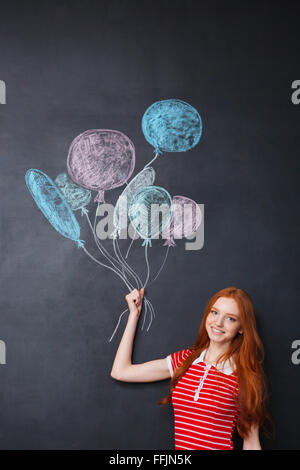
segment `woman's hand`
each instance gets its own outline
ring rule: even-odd
[[[135,289],[125,296],[126,301],[127,301],[129,312],[130,315],[138,318],[140,314],[142,309],[142,305],[144,294],[144,288],[141,288],[140,291],[136,289]]]
[[[154,360],[139,364],[132,364],[132,353],[133,343],[139,316],[141,312],[144,295],[144,288],[139,290],[135,289],[125,296],[129,310],[129,318],[119,346],[116,355],[111,372],[111,377],[119,381],[132,382],[150,382],[168,379],[172,376],[171,375],[166,357],[161,359]]]

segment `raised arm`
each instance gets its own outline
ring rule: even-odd
[[[132,355],[133,343],[137,325],[141,311],[144,294],[144,289],[142,288],[139,292],[136,288],[125,297],[129,308],[129,315],[126,327],[116,354],[110,376],[119,381],[132,382],[149,382],[163,380],[171,377],[166,358],[154,360],[139,364],[132,364]]]

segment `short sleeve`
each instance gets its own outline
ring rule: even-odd
[[[167,362],[170,372],[172,378],[175,369],[179,367],[188,356],[192,353],[192,349],[184,349],[171,354],[167,356]]]

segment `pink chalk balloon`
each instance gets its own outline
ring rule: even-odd
[[[88,130],[77,136],[72,142],[68,153],[67,162],[67,170],[72,180],[77,184],[89,190],[94,190],[98,192],[94,200],[97,202],[104,202],[104,191],[112,189],[123,185],[130,177],[134,169],[135,163],[135,148],[132,142],[126,135],[119,131],[111,130],[95,129],[97,130]]]
[[[164,235],[167,236],[167,239],[163,246],[176,246],[174,239],[181,239],[190,236],[195,233],[201,223],[202,217],[202,213],[197,203],[191,199],[183,196],[174,196],[172,199],[172,218],[169,227],[164,231]]]

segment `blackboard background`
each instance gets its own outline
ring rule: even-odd
[[[276,426],[275,440],[261,439],[265,449],[297,449],[300,441],[299,367],[291,363],[291,342],[300,337],[297,279],[299,259],[299,201],[298,192],[300,107],[291,103],[291,82],[299,78],[299,3],[283,1],[225,2],[217,1],[87,1],[1,2],[0,43],[0,77],[7,85],[7,105],[0,105],[1,211],[1,309],[0,337],[7,346],[7,364],[0,367],[0,449],[170,449],[174,448],[171,406],[159,407],[156,402],[168,392],[168,381],[145,384],[121,384],[110,377],[110,371],[126,319],[112,343],[107,342],[125,305],[126,289],[114,274],[97,266],[73,243],[56,233],[36,207],[25,185],[24,176],[27,168],[39,168],[53,178],[65,169],[67,152],[72,139],[87,128],[119,129],[131,138],[136,148],[136,173],[154,156],[141,131],[141,116],[153,101],[175,97],[187,101],[197,108],[203,118],[203,135],[198,146],[186,154],[165,154],[156,160],[157,183],[173,194],[185,195],[205,205],[205,242],[202,251],[185,251],[183,242],[171,251],[165,268],[148,293],[156,309],[156,318],[149,332],[138,329],[132,361],[141,362],[162,357],[192,344],[196,337],[206,302],[218,290],[232,284],[248,290],[255,303],[258,327],[266,352],[265,366],[270,386],[270,410]],[[144,277],[146,271],[142,247],[137,242],[132,249],[130,260]],[[150,251],[151,265],[158,267],[166,250],[158,242]],[[92,252],[92,239],[85,221],[77,216]],[[115,203],[121,189],[106,193],[107,201]],[[90,214],[96,207],[91,203]]]

